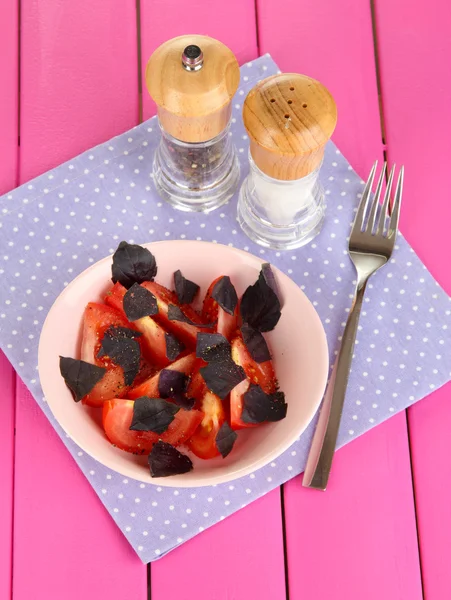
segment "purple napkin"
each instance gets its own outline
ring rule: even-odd
[[[328,205],[324,229],[311,245],[295,251],[279,252],[261,249],[244,236],[236,222],[236,199],[209,215],[180,213],[158,198],[152,182],[152,157],[160,136],[155,118],[79,156],[0,198],[0,344],[121,530],[144,562],[153,560],[303,471],[315,423],[285,454],[265,468],[229,484],[197,489],[169,489],[137,482],[110,471],[81,451],[61,430],[44,401],[36,370],[39,334],[47,312],[65,285],[91,264],[112,252],[122,238],[135,243],[182,238],[204,240],[232,245],[264,257],[293,278],[309,296],[324,323],[333,364],[352,298],[355,273],[347,254],[347,237],[364,184],[331,142],[327,148],[321,178],[326,190]],[[367,291],[339,437],[340,447],[440,387],[451,378],[451,302],[400,234],[392,261],[372,278]],[[241,163],[242,176],[246,176],[248,142],[241,120],[242,101],[249,90],[261,79],[278,71],[274,61],[267,55],[241,68],[242,82],[234,102],[232,131]]]

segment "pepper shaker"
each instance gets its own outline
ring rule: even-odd
[[[233,194],[237,187],[239,179],[239,165],[230,132],[231,110],[231,101],[239,85],[240,73],[236,58],[230,49],[220,42],[207,36],[195,35],[186,35],[166,41],[153,53],[148,62],[146,72],[146,82],[149,93],[157,105],[161,139],[154,157],[153,169],[154,181],[159,194],[176,208],[186,211],[211,211],[225,203]]]
[[[297,248],[310,242],[321,230],[325,214],[325,200],[324,191],[318,177],[324,154],[325,145],[335,129],[337,118],[336,104],[330,93],[320,82],[301,74],[278,74],[261,81],[249,93],[243,106],[243,119],[250,141],[249,161],[251,170],[241,186],[238,204],[238,220],[245,233],[254,241],[264,246],[279,249]]]

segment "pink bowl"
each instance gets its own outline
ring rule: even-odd
[[[59,372],[59,355],[79,358],[82,318],[85,306],[90,301],[100,301],[111,284],[111,257],[107,257],[84,271],[65,288],[53,305],[44,323],[39,346],[39,374],[46,400],[56,419],[64,430],[82,449],[108,468],[137,480],[162,486],[193,487],[217,484],[238,478],[254,471],[275,459],[293,444],[310,423],[322,399],[328,374],[328,356],[326,336],[318,315],[309,300],[293,281],[277,269],[273,268],[283,301],[282,316],[275,330],[266,335],[273,356],[280,387],[285,393],[288,408],[286,420],[241,432],[233,450],[225,460],[221,458],[205,461],[192,457],[194,468],[190,473],[166,478],[151,479],[146,457],[138,457],[115,448],[107,441],[101,426],[101,410],[89,409],[74,401]],[[158,268],[157,282],[171,288],[173,272],[178,269],[188,278],[199,284],[204,294],[211,281],[220,275],[230,275],[239,295],[256,280],[263,261],[248,253],[223,245],[194,241],[167,241],[144,245],[156,256]]]

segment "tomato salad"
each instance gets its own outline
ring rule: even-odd
[[[238,430],[285,418],[287,411],[284,395],[279,389],[268,346],[263,334],[274,329],[281,315],[281,307],[275,280],[269,264],[264,264],[256,282],[239,299],[229,275],[222,275],[212,282],[204,298],[201,312],[197,312],[192,305],[201,290],[197,284],[185,278],[179,269],[174,274],[174,292],[155,282],[158,266],[150,250],[122,241],[113,256],[112,285],[102,303],[90,302],[85,308],[80,359],[60,357],[60,371],[75,400],[102,410],[103,427],[108,440],[117,447],[128,452],[147,455],[152,478],[189,472],[193,467],[190,457],[177,449],[182,445],[199,458],[225,457],[233,450]]]

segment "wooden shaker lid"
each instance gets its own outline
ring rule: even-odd
[[[319,82],[307,76],[289,73],[274,75],[258,83],[249,93],[244,103],[243,118],[250,140],[250,149],[253,160],[261,171],[274,178],[284,180],[293,180],[301,178],[312,172],[320,165],[323,158],[325,145],[335,129],[337,118],[337,110],[335,102],[329,91]]]
[[[177,139],[187,142],[201,142],[209,140],[221,133],[229,122],[231,114],[231,101],[239,85],[240,75],[238,62],[230,49],[220,42],[210,37],[198,35],[185,35],[167,41],[154,51],[147,64],[146,73],[146,83],[150,95],[157,104],[159,120],[164,130]]]

